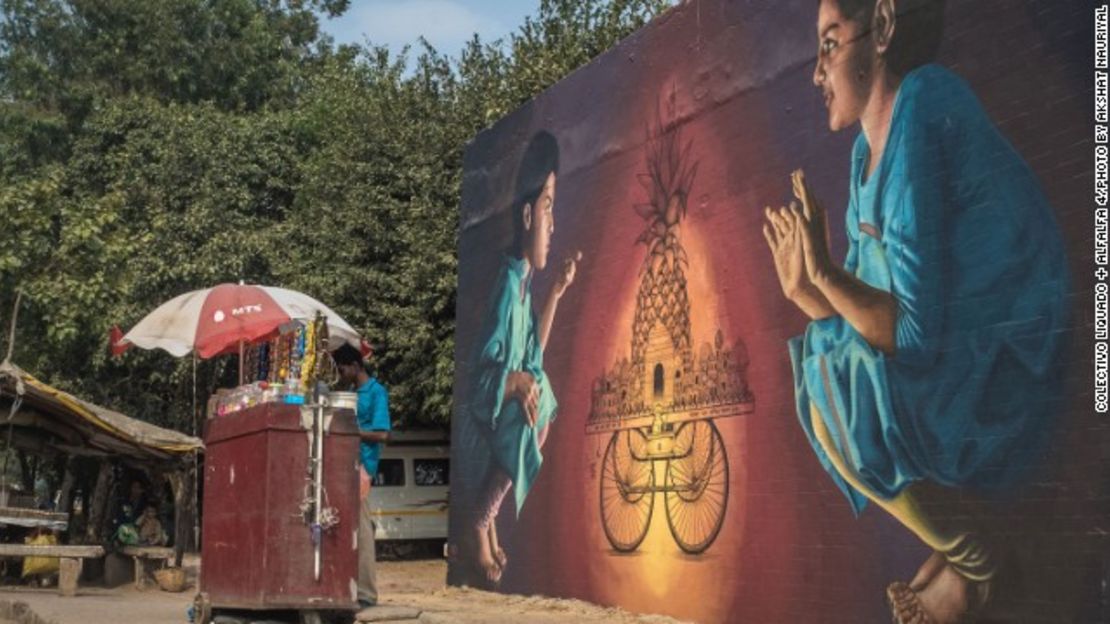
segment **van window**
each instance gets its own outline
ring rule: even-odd
[[[443,486],[449,484],[449,459],[414,459],[414,466],[415,484],[418,486]]]
[[[372,481],[372,486],[405,486],[405,481],[404,464],[402,459],[381,459],[378,466],[378,470]]]

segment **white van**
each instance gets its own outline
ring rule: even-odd
[[[383,446],[377,473],[370,489],[370,506],[377,525],[375,540],[447,540],[448,490],[450,474],[449,440],[446,432],[441,430],[394,430],[389,443]]]

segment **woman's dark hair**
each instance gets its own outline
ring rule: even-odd
[[[549,174],[558,173],[560,156],[558,142],[550,132],[542,130],[534,134],[528,143],[518,167],[511,210],[513,217],[513,252],[520,252],[523,247],[523,205],[528,204],[533,206],[543,190],[544,185]]]
[[[943,17],[945,0],[895,0],[896,23],[894,36],[884,57],[891,72],[899,76],[903,76],[914,69],[935,60],[943,37]],[[830,0],[836,3],[843,15],[870,28],[877,0]]]

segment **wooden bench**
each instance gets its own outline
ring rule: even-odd
[[[134,585],[136,589],[144,589],[154,582],[150,573],[153,570],[166,567],[167,563],[174,557],[174,549],[170,547],[150,546],[123,546],[116,551],[125,556],[132,557],[134,564]]]
[[[80,577],[84,559],[93,558],[99,558],[105,556],[105,550],[102,546],[64,545],[37,545],[15,544],[0,544],[0,557],[54,557],[59,559],[59,593],[63,596],[72,596],[76,595],[78,581]]]

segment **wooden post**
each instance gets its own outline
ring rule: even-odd
[[[183,551],[199,551],[200,547],[199,520],[199,515],[197,495],[197,466],[197,462],[190,462],[182,473],[182,493],[180,506],[181,520],[178,534],[181,538],[181,546],[176,554],[175,565],[180,567]]]
[[[64,557],[60,558],[59,581],[59,591],[62,596],[69,597],[75,596],[82,568],[82,558]]]
[[[29,493],[34,497],[35,483],[38,470],[37,462],[29,455],[21,449],[16,449],[16,454],[20,469],[21,475],[21,484],[25,493]],[[8,447],[11,447],[10,442]]]
[[[59,493],[57,512],[67,513],[71,510],[73,489],[76,481],[75,472],[75,457],[69,457],[65,464],[64,475]]]
[[[92,496],[88,505],[88,519],[85,538],[86,543],[92,544],[101,542],[101,528],[107,513],[108,500],[112,476],[112,464],[107,460],[101,460],[99,472]]]
[[[140,556],[133,556],[134,576],[134,580],[133,584],[135,589],[140,590],[144,590],[150,585],[147,576],[147,567],[145,559]]]
[[[185,477],[184,470],[175,470],[165,476],[170,485],[174,500],[174,531],[173,542],[175,567],[180,567],[185,548],[186,535],[189,529],[183,525],[186,521],[183,506],[183,494]]]
[[[197,512],[193,476],[193,467],[191,463],[168,474],[166,478],[170,482],[174,497],[174,567],[181,567],[184,552],[197,550],[196,537],[194,533],[194,527]]]
[[[107,543],[113,536],[114,523],[116,519],[113,515],[115,508],[112,503],[120,500],[122,484],[115,478],[116,474],[114,470],[110,470],[107,492],[103,502],[104,507],[100,522],[100,526],[97,533],[99,537],[99,543]]]

